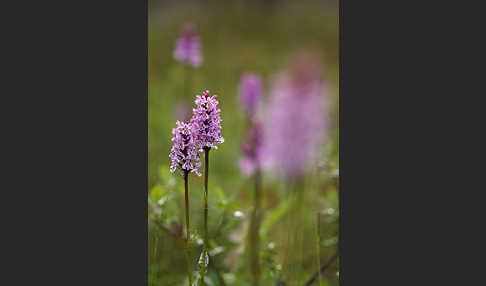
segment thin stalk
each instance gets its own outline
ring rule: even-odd
[[[152,261],[156,261],[157,255],[158,238],[158,227],[155,227],[155,231],[154,229],[155,235],[154,248],[154,252],[153,256]],[[151,285],[154,285],[154,278],[152,277],[151,281]]]
[[[158,228],[155,228],[154,233],[155,236],[154,241],[154,247],[153,260],[156,260],[157,256],[157,252],[158,240]]]
[[[315,280],[316,278],[317,280],[318,275],[320,276],[324,275],[325,271],[332,263],[337,257],[338,255],[338,251],[336,251],[327,259],[321,267],[319,271],[318,271],[314,274],[312,276],[304,285],[307,286],[309,286],[313,284]]]
[[[303,212],[307,209],[301,207],[306,204],[305,202],[305,192],[306,186],[302,177],[300,177],[298,183],[300,187],[297,192],[296,201],[296,218],[295,233],[296,235],[295,240],[297,255],[293,257],[297,260],[296,271],[300,280],[300,276],[305,270],[303,266],[304,258],[303,253],[306,248],[304,244],[304,231],[305,231],[303,218],[305,217]]]
[[[320,273],[321,266],[320,259],[320,215],[319,211],[317,211],[316,216],[317,220],[316,231],[316,247],[317,257],[318,273]],[[318,277],[319,285],[322,286],[322,280],[321,275],[318,275]]]
[[[261,213],[261,193],[260,189],[261,181],[261,174],[258,168],[254,176],[255,183],[254,198],[254,202],[255,202],[251,218],[249,232],[250,259],[250,264],[251,270],[253,277],[253,285],[258,286],[260,277],[260,261],[259,257],[260,245],[260,238],[259,233]]]
[[[184,73],[183,71],[184,77],[184,98],[190,101],[191,101],[192,97],[191,93],[192,79],[192,72],[190,67],[186,65],[184,65]]]
[[[302,178],[293,178],[288,184],[290,188],[291,213],[289,213],[288,241],[288,253],[286,258],[287,260],[287,271],[288,278],[292,283],[298,280],[301,273],[302,273],[303,253],[304,248],[303,241],[303,231],[302,208],[305,198],[304,193],[305,187]]]
[[[203,241],[202,264],[200,272],[201,280],[201,285],[205,285],[204,279],[206,272],[206,258],[208,246],[208,183],[209,161],[209,153],[210,149],[207,147],[204,148],[205,160],[204,185],[204,229],[203,234],[204,236]]]
[[[193,285],[192,284],[192,277],[191,264],[190,260],[191,260],[190,238],[190,228],[189,209],[188,188],[188,171],[184,171],[185,196],[185,203],[186,225],[186,246],[187,266],[188,278],[189,286]]]
[[[294,229],[294,221],[295,215],[294,217],[295,203],[295,196],[294,185],[292,181],[288,181],[287,184],[286,200],[290,201],[290,208],[286,216],[285,223],[286,224],[284,229],[286,234],[286,246],[284,254],[283,263],[284,268],[282,272],[286,274],[286,280],[293,280],[293,264],[291,260],[295,256],[293,251],[294,247],[293,242],[294,236],[292,233]]]

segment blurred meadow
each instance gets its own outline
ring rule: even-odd
[[[206,89],[217,95],[221,111],[223,143],[211,152],[208,189],[209,197],[208,223],[209,257],[206,285],[338,285],[339,269],[338,240],[339,223],[338,96],[339,54],[338,1],[252,1],[165,1],[149,0],[148,44],[149,76],[148,135],[148,204],[149,208],[148,221],[148,285],[188,285],[185,245],[184,181],[177,170],[174,174],[169,171],[172,132],[177,119],[195,107],[194,99]],[[251,124],[241,106],[239,98],[240,79],[244,73],[250,72],[260,76],[262,83],[262,101],[257,115],[264,123],[275,76],[291,67],[296,55],[303,52],[314,54],[325,84],[328,107],[322,117],[327,123],[325,132],[327,136],[310,167],[296,179],[286,179],[262,168],[261,193],[261,218],[258,232],[260,249],[257,254],[260,267],[259,279],[255,282],[248,243],[251,213],[254,206],[254,178],[243,173],[238,164],[243,155],[241,147]],[[189,177],[189,191],[191,246],[191,263],[195,282],[198,275],[198,262],[202,249],[203,217],[203,178],[192,173]],[[201,42],[202,64],[198,67],[186,66],[174,59],[174,47],[185,23],[194,23]],[[317,279],[319,267],[325,267],[321,281]]]

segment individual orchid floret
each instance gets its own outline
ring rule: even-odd
[[[261,99],[262,88],[261,79],[257,75],[250,73],[245,73],[241,78],[240,82],[239,91],[239,97],[240,103],[248,116],[249,118],[253,117],[256,112]]]
[[[199,144],[198,148],[208,150],[217,148],[216,144],[223,143],[224,139],[221,135],[221,123],[220,110],[217,106],[219,102],[216,99],[216,95],[210,96],[209,90],[205,90],[201,95],[197,95],[195,102],[197,106],[193,111],[193,116],[190,122],[192,125],[195,139]]]
[[[195,25],[191,24],[185,24],[183,27],[181,36],[176,40],[174,54],[174,58],[180,62],[187,65],[194,67],[199,67],[202,63],[203,58],[201,52],[200,40],[197,34]]]
[[[171,172],[175,172],[177,168],[181,169],[181,175],[184,176],[186,171],[186,173],[195,172],[198,176],[202,176],[198,169],[201,165],[197,146],[196,141],[193,134],[193,128],[191,124],[178,121],[176,121],[177,127],[173,129],[173,135],[172,139],[173,145],[169,157],[171,158],[172,162],[170,169]]]

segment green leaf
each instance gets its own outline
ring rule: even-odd
[[[215,188],[215,191],[217,195],[218,199],[222,200],[226,200],[227,199],[223,189],[219,186]]]
[[[327,194],[327,199],[332,207],[335,208],[337,208],[339,204],[338,193],[336,190],[337,189],[332,188]]]
[[[158,169],[159,178],[163,183],[164,184],[168,184],[172,176],[171,172],[170,174],[170,170],[169,166],[165,165],[160,165]]]
[[[158,202],[164,195],[165,193],[161,187],[162,186],[156,185],[151,190],[150,195],[152,199],[154,202]]]
[[[277,207],[269,212],[267,216],[265,218],[263,222],[261,228],[263,237],[264,236],[266,236],[269,231],[272,227],[285,213],[291,209],[291,200],[286,200]]]
[[[227,205],[228,202],[225,194],[223,189],[219,186],[215,188],[215,191],[218,199],[217,204],[219,207],[223,207]]]

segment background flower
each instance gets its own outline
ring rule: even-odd
[[[244,73],[241,78],[239,88],[239,100],[241,105],[249,117],[253,117],[256,112],[261,99],[262,88],[261,79],[256,75],[252,73]]]
[[[289,179],[304,173],[310,165],[316,161],[319,154],[320,148],[327,138],[326,130],[328,125],[328,119],[324,116],[327,105],[327,95],[318,65],[318,58],[306,52],[296,57],[290,71],[277,75],[272,85],[270,102],[266,112],[265,122],[266,126],[265,133],[265,143],[263,152],[265,167],[273,171],[273,173]]]
[[[184,64],[195,67],[199,67],[202,63],[203,58],[201,52],[200,41],[199,37],[196,32],[196,26],[188,23],[183,26],[182,33],[180,37],[176,40],[174,54],[174,58]]]
[[[243,157],[239,161],[239,166],[243,174],[249,176],[253,174],[257,170],[260,168],[261,153],[261,149],[263,141],[263,125],[261,121],[257,119],[253,120],[250,128],[247,133],[246,141],[241,145],[241,149],[243,153]]]

